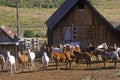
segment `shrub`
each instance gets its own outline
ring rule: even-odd
[[[32,30],[25,30],[24,35],[24,37],[30,38],[35,36]]]
[[[45,32],[40,32],[36,34],[35,33],[35,37],[47,38],[45,37],[47,37]]]

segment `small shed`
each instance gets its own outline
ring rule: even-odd
[[[6,57],[7,56],[6,53],[7,51],[11,51],[9,52],[16,57],[18,57],[16,55],[18,48],[19,44],[18,40],[20,39],[10,30],[9,30],[7,26],[3,25],[0,29],[0,54],[4,55]]]
[[[56,45],[56,46],[60,44],[60,43],[64,43],[66,40],[69,41],[76,42],[76,41],[80,42],[80,46],[83,48],[86,48],[88,42],[92,42],[94,46],[96,46],[105,42],[109,45],[113,45],[115,43],[118,45],[116,46],[120,46],[120,30],[114,28],[112,24],[103,16],[98,12],[88,0],[65,0],[63,3],[55,12],[46,22],[47,27],[48,43],[50,45]]]

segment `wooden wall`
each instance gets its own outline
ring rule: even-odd
[[[105,23],[103,19],[100,19],[102,18],[91,9],[93,8],[90,8],[85,2],[84,7],[84,9],[78,9],[78,5],[74,6],[64,17],[64,18],[60,20],[58,24],[57,24],[53,30],[53,44],[55,45],[59,45],[59,43],[63,43],[63,37],[65,36],[63,36],[65,32],[65,29],[63,28],[68,27],[72,27],[72,24],[77,27],[77,35],[78,41],[80,41],[82,47],[84,48],[86,47],[88,42],[91,41],[92,41],[95,46],[96,46],[105,42],[110,45],[111,45],[112,40],[110,39],[112,39],[112,35],[113,31],[111,27],[107,26],[109,25]]]
[[[18,46],[14,45],[10,44],[12,45],[9,44],[7,45],[0,45],[0,54],[5,55],[3,56],[7,57],[7,51],[10,51],[11,55],[15,56],[16,58],[17,56],[17,52]]]
[[[11,38],[7,35],[0,29],[0,42],[9,42],[7,41],[11,42],[12,40],[13,39],[9,39]]]

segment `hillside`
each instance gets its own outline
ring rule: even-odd
[[[112,23],[115,27],[120,24],[120,14],[119,16],[120,12],[120,7],[119,3],[120,5],[120,0],[90,0],[91,2],[100,13]]]
[[[23,7],[25,8],[19,8],[19,25],[20,29],[19,30],[21,38],[23,36],[23,32],[26,30],[32,30],[36,33],[38,33],[45,34],[46,32],[46,28],[45,21],[54,13],[57,8],[27,8]],[[120,0],[89,0],[100,13],[106,18],[115,26],[118,26],[116,25],[120,24],[120,7],[119,3],[120,5]],[[9,28],[15,32],[16,32],[16,8],[3,6],[0,6],[0,26],[2,26],[4,24],[8,26],[9,26]]]

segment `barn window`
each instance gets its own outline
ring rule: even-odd
[[[78,9],[84,9],[84,3],[83,2],[79,2],[78,5]]]
[[[77,41],[77,28],[76,25],[75,27],[73,23],[72,26],[72,41]]]
[[[73,39],[76,40],[77,38],[78,37],[74,36]]]

